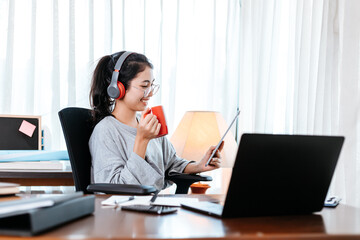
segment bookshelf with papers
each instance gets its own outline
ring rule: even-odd
[[[34,150],[0,150],[0,170],[61,170],[66,168],[69,164],[69,157],[67,151],[56,151]]]

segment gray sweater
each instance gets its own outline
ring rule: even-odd
[[[148,142],[145,159],[142,158],[133,152],[133,148],[137,131],[137,129],[126,125],[120,122],[112,116],[107,116],[96,125],[89,141],[89,146],[92,159],[91,183],[117,183],[134,184],[151,185],[160,190],[167,187],[172,183],[164,179],[165,171],[169,171],[170,174],[176,172],[183,172],[189,161],[181,158],[177,156],[174,148],[166,137],[155,138]]]

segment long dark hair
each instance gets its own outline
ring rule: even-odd
[[[94,124],[95,125],[105,117],[111,115],[112,115],[113,105],[116,101],[108,96],[107,92],[107,88],[110,84],[112,75],[116,62],[119,58],[125,51],[123,51],[111,55],[107,55],[101,58],[98,63],[94,71],[92,79],[90,94],[90,104],[92,108],[92,113]],[[135,78],[137,74],[145,70],[147,66],[153,69],[153,65],[149,61],[146,56],[138,53],[133,53],[127,57],[120,70],[118,79],[124,86],[127,91],[131,80]]]

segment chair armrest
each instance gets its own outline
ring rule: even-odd
[[[96,184],[91,184],[87,186],[87,191],[92,192],[99,192],[107,194],[115,194],[134,195],[148,195],[155,192],[156,188],[152,186],[143,185],[127,184],[121,184],[101,183],[94,183]]]
[[[176,194],[187,194],[189,188],[192,183],[202,181],[212,181],[212,178],[213,177],[196,174],[175,173],[172,173],[170,176],[167,172],[165,179],[169,180],[173,182],[177,185],[176,192]]]
[[[166,175],[165,179],[166,178],[168,180],[174,181],[178,180],[182,181],[183,180],[187,180],[195,182],[200,181],[212,181],[212,177],[211,176],[207,176],[198,174],[193,174],[177,173],[173,173],[170,175]]]

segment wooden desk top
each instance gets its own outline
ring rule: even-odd
[[[221,219],[204,215],[187,210],[179,208],[178,212],[174,214],[160,216],[135,212],[123,211],[113,208],[105,208],[101,206],[101,201],[108,197],[108,195],[96,197],[96,208],[94,214],[92,215],[62,226],[31,239],[135,239],[186,239],[190,238],[211,239],[217,238],[222,239],[312,239],[360,239],[360,209],[341,204],[336,209],[324,208],[319,214],[304,216],[294,216],[228,219]],[[17,237],[0,236],[0,239],[19,239],[24,240],[29,238]],[[194,197],[201,196],[203,199],[210,195],[186,195],[190,197]],[[222,200],[223,195],[211,195],[211,197]]]

